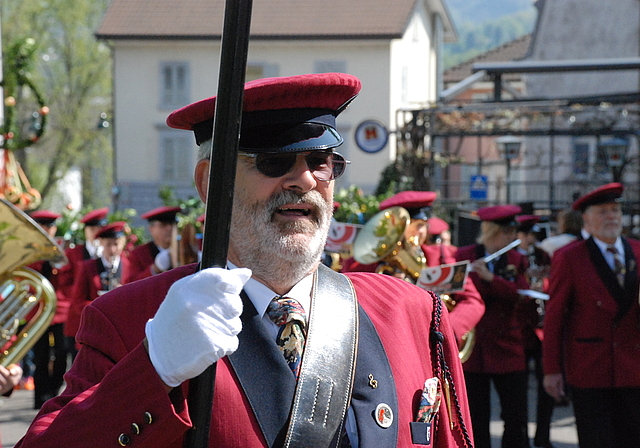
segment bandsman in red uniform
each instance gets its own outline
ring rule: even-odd
[[[437,197],[436,192],[426,191],[402,191],[380,202],[380,211],[395,207],[401,207],[407,210],[410,216],[410,222],[405,230],[404,238],[414,238],[414,243],[419,246],[423,253],[426,261],[426,266],[435,266],[457,262],[447,251],[440,251],[438,247],[426,245],[429,230],[428,222],[432,207]],[[462,292],[450,294],[456,305],[450,317],[459,346],[464,343],[462,337],[474,328],[484,313],[485,307],[479,293],[471,280],[467,279]],[[381,263],[375,263],[364,265],[351,258],[344,263],[342,272],[376,272]],[[405,278],[405,273],[399,273],[401,278]]]
[[[124,251],[128,226],[126,222],[120,221],[105,225],[95,236],[100,246],[100,257],[83,261],[78,268],[78,273],[70,302],[69,316],[67,322],[67,331],[74,339],[80,324],[80,318],[83,309],[96,298],[105,293],[122,285],[122,279],[127,271],[129,266],[128,260]]]
[[[34,409],[40,409],[46,400],[57,396],[63,384],[63,377],[67,369],[67,359],[68,355],[67,344],[64,336],[63,327],[68,317],[69,305],[69,300],[60,284],[60,273],[61,267],[46,261],[41,261],[28,266],[40,273],[50,281],[56,292],[57,303],[56,310],[53,320],[48,329],[33,347],[35,370],[33,374],[34,386]],[[31,213],[30,217],[48,233],[51,238],[55,237],[57,229],[56,221],[61,218],[60,214],[47,210],[41,210]]]
[[[74,283],[79,266],[83,261],[98,258],[100,247],[95,235],[107,224],[108,206],[90,211],[83,216],[78,222],[84,226],[83,231],[85,239],[83,243],[78,243],[66,249],[65,254],[69,262],[60,269],[60,286],[66,297],[72,297],[73,291]],[[67,340],[67,348],[71,354],[74,360],[77,353],[75,347],[75,332],[77,328],[71,332],[65,322],[64,330],[64,334]]]
[[[515,241],[517,226],[515,218],[522,211],[518,205],[500,205],[478,209],[477,214],[481,221],[481,233],[477,244],[459,248],[456,254],[458,260],[470,260],[472,269],[470,275],[486,306],[486,311],[476,327],[476,342],[471,356],[464,365],[476,448],[491,448],[490,426],[491,410],[491,382],[498,393],[504,426],[502,448],[529,448],[527,429],[528,420],[527,397],[528,381],[522,323],[518,317],[518,308],[522,298],[517,290],[528,289],[526,274],[528,264],[526,258],[513,248],[487,264],[484,258],[499,251]]]
[[[557,250],[552,259],[549,287],[550,300],[546,308],[543,346],[544,382],[547,392],[558,400],[562,399],[568,386],[575,415],[580,448],[626,448],[637,447],[640,440],[640,335],[639,277],[640,242],[622,237],[622,212],[621,207],[623,184],[611,183],[595,189],[574,202],[573,209],[582,212],[585,227],[591,235],[587,240],[576,241]]]
[[[186,398],[189,381],[217,360],[215,390],[209,447],[242,448],[282,446],[289,439],[296,446],[404,447],[418,445],[437,447],[472,447],[464,382],[452,328],[437,296],[391,276],[357,273],[343,276],[320,263],[332,214],[334,180],[344,172],[346,160],[335,150],[344,140],[337,130],[336,118],[359,92],[361,82],[353,76],[333,73],[262,79],[246,83],[228,256],[228,269],[210,268],[197,271],[196,265],[188,265],[120,287],[102,296],[85,308],[78,339],[83,345],[68,376],[64,395],[47,403],[17,448],[133,446],[144,448],[179,448],[192,422],[192,408]],[[193,130],[201,150],[194,183],[204,201],[208,190],[214,97],[175,110],[166,121],[173,128]]]
[[[455,253],[458,248],[451,244],[451,234],[449,224],[444,220],[436,216],[432,216],[427,221],[427,228],[428,232],[427,239],[424,245],[423,250],[427,253],[435,252],[434,254],[427,257],[430,260],[448,260],[455,259]],[[438,263],[442,265],[446,263]]]
[[[148,221],[148,228],[152,241],[136,247],[129,255],[130,270],[125,275],[122,283],[128,283],[167,271],[173,267],[170,250],[175,233],[175,228],[177,224],[176,216],[182,209],[177,206],[162,206],[145,213],[140,217]]]

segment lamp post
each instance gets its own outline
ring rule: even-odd
[[[511,181],[511,160],[519,157],[520,150],[522,143],[522,139],[518,137],[509,135],[496,138],[496,142],[499,151],[504,157],[506,161],[506,202],[511,203],[510,187]]]
[[[626,154],[629,143],[627,139],[618,137],[602,141],[598,145],[600,151],[603,151],[607,161],[607,166],[611,169],[613,177],[613,182],[620,182],[622,179],[622,173],[626,160]]]

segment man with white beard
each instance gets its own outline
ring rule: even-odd
[[[572,242],[555,251],[552,259],[548,290],[550,299],[545,307],[544,335],[542,347],[545,391],[558,401],[563,400],[568,390],[573,405],[580,448],[637,448],[640,434],[640,306],[638,299],[640,284],[640,242],[623,236],[622,206],[624,186],[616,182],[603,185],[578,198],[572,205],[573,210],[581,212],[585,228],[590,234],[589,239]]]
[[[179,447],[192,424],[187,392],[190,380],[217,362],[210,440],[210,447],[402,447],[416,444],[437,447],[472,447],[466,392],[454,334],[438,297],[399,279],[370,273],[338,274],[319,263],[332,216],[334,180],[343,173],[348,162],[335,150],[342,142],[335,120],[360,91],[360,81],[354,76],[335,73],[263,79],[246,83],[227,267],[198,270],[193,264],[122,287],[95,300],[85,311],[77,340],[84,345],[66,378],[67,388],[62,396],[47,403],[18,447],[100,446]],[[208,192],[214,97],[187,106],[171,114],[166,122],[171,127],[193,131],[202,150],[195,172],[195,185],[204,201]]]

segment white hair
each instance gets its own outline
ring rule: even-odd
[[[213,141],[214,140],[210,139],[200,144],[198,151],[198,160],[210,159],[211,154],[213,145]]]

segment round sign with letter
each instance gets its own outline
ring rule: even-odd
[[[385,126],[381,123],[375,120],[366,120],[357,127],[355,135],[356,142],[359,148],[365,152],[370,153],[375,153],[381,151],[386,146],[388,139],[388,132]]]

